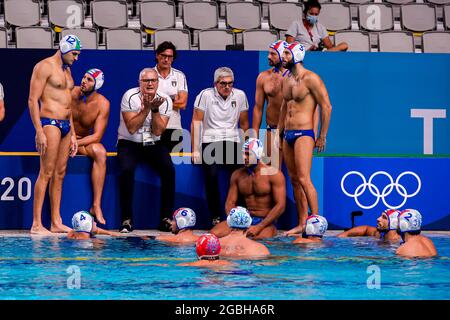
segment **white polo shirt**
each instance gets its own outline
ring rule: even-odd
[[[2,84],[0,82],[0,100],[4,100],[4,93]]]
[[[193,107],[204,112],[202,139],[202,143],[207,143],[221,141],[227,141],[240,142],[238,127],[240,114],[249,110],[246,94],[242,90],[234,88],[226,100],[222,98],[215,87],[202,90],[197,96]]]
[[[151,127],[152,113],[151,110],[144,122],[143,126],[133,134],[130,134],[126,126],[125,122],[123,118],[122,112],[139,112],[143,109],[142,103],[142,99],[140,88],[136,87],[128,90],[122,97],[121,105],[120,122],[118,132],[118,140],[123,139],[139,143],[143,143],[142,129]],[[161,116],[170,117],[172,110],[172,101],[169,96],[159,91],[159,88],[156,93],[156,96],[166,98],[166,101],[162,103],[159,109]]]
[[[165,78],[159,73],[156,66],[154,68],[158,74],[159,80],[158,90],[165,94],[169,96],[173,96],[177,95],[181,91],[188,92],[187,82],[184,73],[172,67],[167,77]],[[181,123],[181,119],[180,110],[172,110],[172,112],[167,127],[169,129],[182,129]]]

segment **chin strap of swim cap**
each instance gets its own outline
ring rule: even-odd
[[[280,68],[282,65],[282,54],[286,45],[287,45],[287,42],[283,40],[279,40],[274,42],[268,47],[273,49],[277,52],[279,59],[279,63],[275,66],[274,67],[274,72],[280,72]]]

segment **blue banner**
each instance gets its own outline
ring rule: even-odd
[[[425,229],[440,230],[450,230],[450,159],[378,158],[337,157],[335,158],[326,158],[324,166],[324,214],[332,223],[340,227],[349,227],[350,215],[352,211],[363,211],[363,216],[355,218],[358,225],[368,224],[376,227],[376,218],[380,216],[382,211],[388,208],[400,210],[410,208],[418,210],[423,215],[423,225]]]

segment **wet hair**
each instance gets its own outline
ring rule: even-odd
[[[409,231],[407,232],[411,235],[419,235],[421,232],[421,230],[417,230],[415,231]]]
[[[312,8],[319,8],[317,9],[321,10],[321,5],[318,0],[309,0],[303,4],[305,5],[303,12],[306,15],[308,11]]]
[[[165,42],[160,43],[156,49],[156,54],[159,54],[163,52],[168,49],[171,49],[173,52],[173,59],[175,60],[177,55],[176,48],[174,44],[172,42],[168,41],[163,41]]]

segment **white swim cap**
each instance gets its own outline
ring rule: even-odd
[[[63,37],[59,43],[59,48],[60,50],[63,55],[68,53],[72,51],[79,51],[83,48],[82,47],[80,40],[77,36],[73,35],[67,35]]]
[[[388,220],[388,230],[397,230],[398,226],[398,217],[400,213],[400,211],[392,209],[385,209],[382,214],[384,214],[387,216]]]
[[[239,206],[238,207],[232,208],[227,218],[227,223],[230,228],[245,229],[249,228],[252,222],[252,218],[251,218],[250,214],[246,208]]]
[[[72,219],[72,226],[75,232],[83,232],[90,233],[92,232],[93,224],[93,218],[89,212],[85,211],[80,211],[76,213],[75,213]]]
[[[328,225],[326,218],[322,216],[318,215],[311,215],[307,218],[306,222],[306,226],[305,231],[306,236],[313,236],[322,237],[325,233],[327,231]]]
[[[88,70],[86,73],[90,75],[94,78],[94,90],[98,90],[103,86],[104,80],[104,74],[100,69],[96,69],[95,68]]]
[[[400,230],[402,233],[404,232],[419,231],[421,228],[422,221],[422,217],[420,213],[416,210],[412,209],[408,209],[401,211],[398,217],[398,226]]]
[[[258,161],[259,160],[262,158],[263,152],[263,146],[262,142],[258,139],[254,138],[249,138],[244,144],[242,148],[244,152],[245,151],[253,152],[253,153]]]
[[[174,212],[173,217],[173,218],[176,222],[177,227],[180,231],[181,230],[194,227],[196,223],[196,215],[194,211],[192,209],[188,208],[180,208]]]
[[[297,42],[293,42],[293,43],[285,45],[285,48],[290,51],[292,55],[293,63],[296,64],[302,62],[304,59],[306,50],[305,50],[304,46]]]
[[[274,42],[268,47],[277,51],[279,57],[280,63],[282,60],[282,54],[284,50],[285,46],[287,46],[288,45],[286,41],[282,40],[279,40]]]

